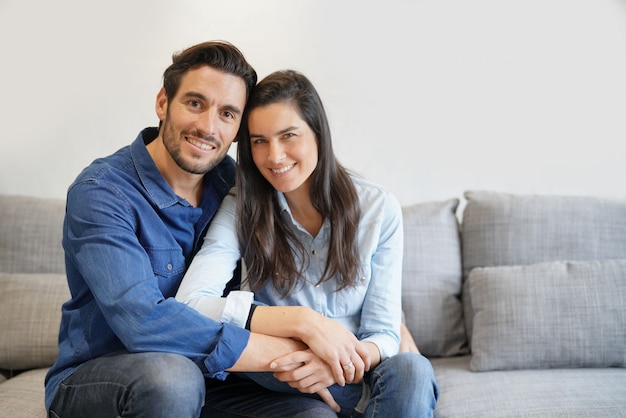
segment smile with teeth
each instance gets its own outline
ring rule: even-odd
[[[290,170],[296,164],[291,164],[289,165],[281,168],[275,169],[271,168],[270,170],[275,174],[282,174]]]
[[[198,141],[190,137],[186,137],[187,142],[203,150],[210,150],[215,148],[215,146],[211,144],[207,144],[200,141]]]

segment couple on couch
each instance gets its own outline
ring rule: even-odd
[[[205,42],[174,55],[156,99],[159,128],[146,128],[132,144],[88,166],[69,187],[63,241],[71,299],[63,305],[58,358],[46,377],[46,406],[51,417],[114,416],[187,417],[210,416],[390,416],[405,417],[432,416],[439,392],[431,365],[417,350],[401,320],[402,219],[400,205],[388,191],[348,172],[334,157],[327,116],[316,90],[307,78],[296,71],[276,71],[257,84],[256,73],[237,48],[226,42]],[[238,140],[238,165],[226,154],[231,143]]]

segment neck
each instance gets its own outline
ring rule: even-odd
[[[321,228],[323,221],[323,217],[313,205],[308,190],[304,191],[296,191],[289,194],[290,195],[285,194],[286,199],[291,211],[293,217],[314,237],[316,236]]]

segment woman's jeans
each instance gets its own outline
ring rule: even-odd
[[[328,388],[335,400],[341,407],[340,417],[392,417],[396,418],[408,417],[412,418],[427,417],[432,417],[435,409],[439,391],[432,366],[428,360],[419,354],[411,353],[400,353],[383,361],[371,372],[366,374],[363,384],[352,384],[342,387],[336,384]],[[295,394],[300,393],[295,389],[290,387],[286,384],[275,379],[271,373],[246,373],[245,375],[259,384],[274,391]]]

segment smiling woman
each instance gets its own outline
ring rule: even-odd
[[[295,339],[306,344],[305,349],[276,359],[271,364],[274,373],[245,373],[245,377],[259,386],[281,394],[316,394],[343,417],[354,416],[432,417],[439,390],[430,363],[415,350],[400,353],[401,306],[402,230],[401,210],[396,198],[385,189],[350,173],[336,160],[324,107],[312,83],[299,72],[287,70],[272,73],[263,79],[252,92],[244,116],[239,147],[236,192],[226,197],[207,232],[203,246],[184,277],[176,297],[204,314],[217,320],[248,328],[254,333]],[[248,270],[240,288],[254,291],[233,291],[222,297],[240,259]],[[242,370],[236,363],[232,371]]]

